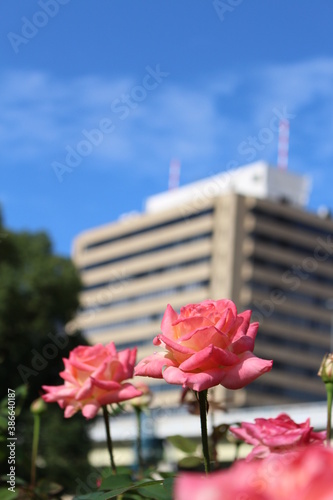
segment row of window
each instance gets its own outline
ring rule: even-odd
[[[160,251],[177,247],[190,243],[212,237],[212,232],[208,230],[208,232],[193,236],[185,238],[174,241],[161,245],[156,242],[156,244],[146,249],[138,251],[132,251],[128,249],[127,253],[122,254],[120,256],[101,261],[81,267],[80,270],[81,272],[102,267],[111,264],[129,259],[151,254],[151,253],[155,253]]]
[[[291,403],[306,403],[323,401],[324,399],[322,395],[318,394],[318,392],[307,391],[296,389],[292,387],[292,377],[290,387],[282,387],[276,386],[269,384],[261,384],[258,380],[251,383],[246,389],[249,396],[255,404],[255,397],[258,396],[261,400],[260,396],[267,395],[267,397],[276,396],[276,404],[280,404],[280,398],[284,397],[289,399]]]
[[[253,311],[253,316],[265,319],[269,318],[289,324],[291,326],[312,330],[315,332],[329,333],[331,328],[330,322],[333,326],[333,312],[331,322],[325,318],[318,320],[306,317],[295,312],[281,311],[274,301],[269,299],[269,293],[267,293],[267,299],[260,301],[254,300],[245,306]]]
[[[288,216],[279,215],[267,213],[264,209],[260,209],[256,207],[250,211],[258,218],[258,221],[267,224],[272,227],[277,226],[290,231],[291,230],[293,234],[301,233],[313,239],[313,251],[317,249],[321,255],[325,252],[327,253],[327,257],[326,261],[333,262],[333,251],[331,239],[333,231],[330,231],[319,228],[315,225],[302,223]],[[273,248],[278,249],[280,248],[302,253],[311,257],[316,257],[315,255],[311,255],[311,250],[309,250],[308,246],[304,246],[296,241],[291,241],[284,237],[276,235],[273,236],[265,234],[265,232],[257,229],[250,233],[255,241],[265,243],[269,243]]]
[[[113,303],[105,304],[102,306],[93,306],[83,309],[84,312],[94,312],[105,309],[108,309],[122,305],[128,304],[129,305],[140,302],[149,301],[150,298],[153,298],[166,295],[166,290],[157,291],[137,296],[131,299],[127,298]],[[163,317],[159,315],[146,315],[135,318],[115,323],[111,323],[91,329],[90,328],[89,333],[95,333],[107,330],[114,330],[126,326],[133,326],[137,324],[147,323]],[[191,290],[200,289],[209,285],[209,281],[207,280],[196,282],[183,285],[176,288],[171,288],[167,290],[169,295],[187,292]]]
[[[130,327],[148,324],[157,321],[161,321],[163,316],[163,312],[159,314],[155,314],[145,315],[126,320],[122,320],[117,322],[110,323],[90,328],[84,329],[83,333],[90,336],[94,334],[98,334],[107,331],[116,331],[119,329],[125,329],[126,327]],[[126,330],[124,334],[126,336]]]
[[[185,220],[191,220],[207,215],[214,213],[212,208],[206,210],[200,211],[180,217],[155,224],[136,230],[132,230],[120,235],[112,237],[89,244],[85,245],[85,250],[95,248],[111,243],[115,242],[120,241],[129,237],[140,235],[149,232],[154,231],[158,229],[164,228],[180,222],[185,222]]]
[[[284,271],[281,271],[281,284],[271,285],[255,279],[250,279],[246,281],[246,284],[251,287],[252,290],[270,295],[278,290],[280,294],[285,298],[280,300],[295,300],[304,304],[311,306],[319,307],[327,309],[327,300],[333,298],[333,280],[328,278],[326,279],[324,284],[319,278],[318,280],[312,275],[303,280],[306,283],[310,283],[322,285],[331,286],[332,291],[332,295],[329,294],[325,297],[317,297],[313,291],[304,291],[300,286],[302,282],[301,278],[299,278],[294,274],[285,275],[285,280],[283,276]],[[268,265],[264,266],[260,265],[261,270],[264,268],[267,273],[268,280],[271,271],[276,271],[276,268]]]
[[[98,303],[90,305],[91,306],[81,307],[81,312],[98,311],[113,308],[124,305],[129,304],[133,304],[146,301],[151,298],[154,298],[164,296],[169,296],[190,291],[205,287],[209,285],[209,280],[202,280],[200,281],[188,282],[182,285],[177,286],[173,287],[165,288],[147,293],[141,293],[137,295],[131,296],[117,300],[112,300],[112,296],[110,293],[110,301],[103,303]]]
[[[317,220],[315,219],[311,222],[306,223],[301,221],[297,220],[297,213],[295,212],[291,214],[278,214],[269,212],[264,208],[258,207],[254,207],[251,211],[254,215],[261,216],[268,220],[268,216],[270,221],[282,224],[288,228],[293,230],[312,233],[312,234],[325,237],[331,235],[333,231],[327,231],[317,226]]]
[[[96,290],[103,288],[108,288],[112,289],[113,286],[117,286],[122,281],[128,283],[137,279],[146,277],[153,276],[163,273],[168,273],[172,271],[179,270],[186,268],[193,265],[210,262],[212,256],[207,256],[197,258],[179,263],[180,264],[173,264],[153,269],[148,271],[136,273],[126,276],[122,277],[115,274],[115,278],[107,281],[102,281],[96,284],[92,285],[88,285],[84,286],[83,291],[87,291]]]
[[[315,333],[313,344],[306,340],[302,340],[298,338],[292,338],[292,333],[287,336],[283,336],[278,332],[271,331],[267,332],[265,329],[265,326],[261,326],[259,332],[259,339],[258,341],[259,345],[271,349],[273,353],[275,349],[280,347],[285,348],[290,351],[297,353],[297,351],[310,354],[314,356],[323,357],[326,351],[327,350],[320,345],[316,344],[315,339]],[[327,340],[329,344],[329,332],[327,332]],[[289,326],[288,331],[293,330]]]

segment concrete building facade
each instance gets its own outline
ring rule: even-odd
[[[316,375],[323,355],[329,350],[333,327],[332,311],[333,287],[333,221],[307,211],[308,179],[258,163],[171,192],[148,199],[145,212],[81,233],[73,243],[73,259],[81,274],[83,288],[80,298],[81,312],[68,329],[81,328],[91,343],[106,343],[113,340],[119,349],[138,345],[138,361],[156,350],[151,341],[160,330],[161,319],[168,302],[177,310],[184,305],[210,299],[231,298],[240,310],[253,309],[253,319],[261,322],[254,351],[258,356],[275,361],[272,370],[242,391],[229,391],[219,388],[216,397],[231,406],[313,402],[325,399],[325,387]],[[145,378],[155,392],[154,405],[173,408],[179,405],[180,387],[167,385],[163,380]]]

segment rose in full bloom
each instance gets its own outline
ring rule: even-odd
[[[248,462],[241,459],[228,469],[213,473],[208,476],[196,473],[184,473],[179,475],[174,484],[174,500],[234,500],[238,499],[255,500],[332,500],[333,496],[332,478],[333,462],[333,450],[322,446],[311,446],[300,449],[296,454],[272,455],[264,459]]]
[[[162,334],[156,336],[153,342],[156,346],[160,345],[164,347],[164,353],[156,353],[142,360],[135,369],[135,374],[157,378],[164,378],[169,384],[179,384],[197,391],[201,391],[220,384],[229,389],[240,389],[271,369],[272,361],[260,359],[253,354],[254,342],[258,328],[258,323],[250,323],[251,311],[246,311],[238,314],[235,304],[229,300],[221,300],[217,301],[207,300],[197,304],[191,304],[181,308],[179,316],[172,306],[168,305],[161,323]]]
[[[267,456],[271,453],[282,453],[288,451],[292,451],[301,446],[317,444],[322,444],[326,437],[326,431],[320,432],[314,432],[310,424],[310,419],[307,419],[304,423],[298,424],[293,421],[288,415],[281,413],[278,417],[269,419],[259,418],[255,419],[255,423],[251,423],[243,422],[240,427],[230,427],[230,430],[234,435],[248,443],[254,445],[253,449],[246,460],[249,461],[255,458],[262,458]]]
[[[79,409],[86,418],[93,418],[97,413],[100,407],[109,404],[121,402],[141,395],[141,391],[137,389],[130,383],[124,381],[132,377],[136,358],[136,349],[127,349],[117,352],[113,342],[105,346],[99,344],[92,346],[78,346],[70,352],[69,359],[64,358],[65,370],[59,374],[65,381],[64,385],[58,386],[42,386],[46,393],[42,397],[47,402],[57,402],[61,408],[65,408],[65,417],[68,418],[74,415]]]

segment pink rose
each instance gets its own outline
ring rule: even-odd
[[[169,384],[179,384],[197,391],[201,391],[220,384],[229,389],[240,389],[271,369],[273,362],[258,358],[253,354],[254,342],[258,328],[258,323],[250,323],[251,311],[245,311],[238,315],[235,304],[229,300],[221,300],[217,301],[207,300],[198,304],[192,304],[182,307],[179,315],[168,305],[161,324],[162,335],[157,335],[153,341],[155,345],[162,345],[165,349],[165,353],[156,353],[142,360],[135,369],[135,374],[157,378],[164,378]]]
[[[322,446],[312,446],[308,448],[303,448],[294,454],[272,455],[262,460],[247,462],[241,459],[228,469],[219,472],[215,472],[207,476],[195,473],[187,473],[181,474],[176,478],[174,486],[174,500],[234,500],[238,499],[255,500],[332,500],[333,496],[332,480],[333,460],[333,450]]]
[[[293,450],[297,447],[305,445],[322,444],[326,437],[326,431],[320,432],[314,432],[310,424],[310,419],[307,419],[304,423],[298,424],[293,421],[288,415],[281,413],[278,417],[267,419],[261,418],[255,419],[255,423],[249,423],[243,422],[240,427],[230,427],[230,430],[234,435],[248,443],[254,445],[253,449],[246,460],[249,461],[255,458],[262,458],[267,456],[271,453],[278,453]]]
[[[132,377],[136,358],[136,349],[126,349],[117,353],[114,342],[104,346],[100,344],[92,346],[78,346],[70,352],[69,359],[63,359],[66,369],[59,375],[65,380],[65,384],[61,386],[42,386],[47,393],[42,396],[46,402],[57,402],[61,408],[65,408],[65,417],[68,418],[74,415],[79,409],[86,418],[93,418],[97,413],[100,407],[108,404],[121,402],[141,395],[141,391],[136,389],[133,385],[123,381]]]

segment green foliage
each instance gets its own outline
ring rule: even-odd
[[[40,396],[42,392],[41,386],[63,384],[59,374],[63,369],[62,357],[68,357],[70,351],[78,345],[87,344],[79,332],[72,336],[67,336],[64,330],[64,325],[75,316],[78,306],[78,296],[81,286],[77,271],[69,259],[53,254],[51,242],[46,234],[42,232],[33,234],[26,232],[14,233],[2,227],[0,215],[0,399],[6,398],[8,388],[16,391],[16,404],[20,403],[17,388],[24,383],[28,389],[25,404],[20,415],[16,415],[16,434],[19,445],[16,449],[17,474],[29,482],[33,418],[29,410],[30,403]],[[88,474],[87,454],[90,449],[86,420],[79,414],[65,421],[62,410],[55,404],[49,404],[46,415],[42,417],[40,444],[38,458],[37,479],[47,478],[70,488],[80,475],[84,476]],[[7,472],[8,466],[4,457],[0,455],[0,470]],[[0,409],[0,431],[7,412]],[[2,429],[3,436],[6,429]]]
[[[64,353],[59,352],[55,358],[51,348],[45,350],[45,346],[50,343],[49,334],[63,333],[63,325],[73,317],[78,306],[78,293],[80,289],[80,281],[76,271],[70,260],[52,254],[51,244],[46,234],[8,233],[7,238],[0,243],[0,394],[6,394],[9,379],[12,389],[28,381],[30,388],[31,401],[39,396],[40,385],[49,383],[48,379],[54,379],[60,364],[59,362]],[[22,365],[33,372],[22,378],[22,373],[16,368]],[[69,339],[67,350],[77,344],[76,339]],[[42,368],[43,364],[38,355],[44,358],[47,369]],[[34,365],[32,362],[38,358]]]
[[[202,465],[202,458],[195,456],[188,456],[178,461],[178,467],[181,469],[196,469],[201,467]]]
[[[160,474],[160,479],[154,479],[147,474],[147,477],[135,481],[129,472],[121,474],[113,475],[103,480],[98,492],[91,493],[74,497],[74,500],[105,500],[119,497],[123,500],[140,500],[144,499],[165,500],[170,500],[172,497],[173,481],[173,475],[169,474]]]
[[[17,490],[16,492],[7,491],[9,490],[6,488],[0,488],[0,498],[3,500],[14,500],[18,498],[18,494]]]
[[[193,453],[195,452],[197,448],[197,444],[195,443],[191,440],[184,437],[180,435],[176,435],[172,436],[169,436],[167,439],[171,444],[180,450],[186,453]]]
[[[66,487],[71,490],[77,477],[84,477],[89,473],[90,469],[87,460],[87,453],[90,448],[90,441],[87,434],[87,421],[80,415],[76,415],[70,419],[64,419],[63,412],[57,405],[48,405],[48,409],[46,413],[41,416],[40,439],[37,466],[37,478],[51,480]],[[20,459],[20,465],[19,470],[21,475],[26,479],[30,479],[31,448],[32,444],[33,417],[30,413],[25,412],[21,419],[21,434],[25,443],[24,447],[20,446],[16,449]]]
[[[5,443],[7,443],[8,417],[8,398],[6,395],[0,402],[0,458],[0,463],[5,463],[7,456],[8,451]],[[15,393],[16,397],[15,417],[17,418],[20,414],[22,410],[24,402],[27,396],[28,392],[26,384],[18,387]]]
[[[167,437],[167,441],[171,443],[175,447],[187,455],[178,461],[178,469],[199,470],[203,469],[203,460],[201,454],[202,453],[198,453],[198,445],[193,441],[180,435],[176,435]]]

